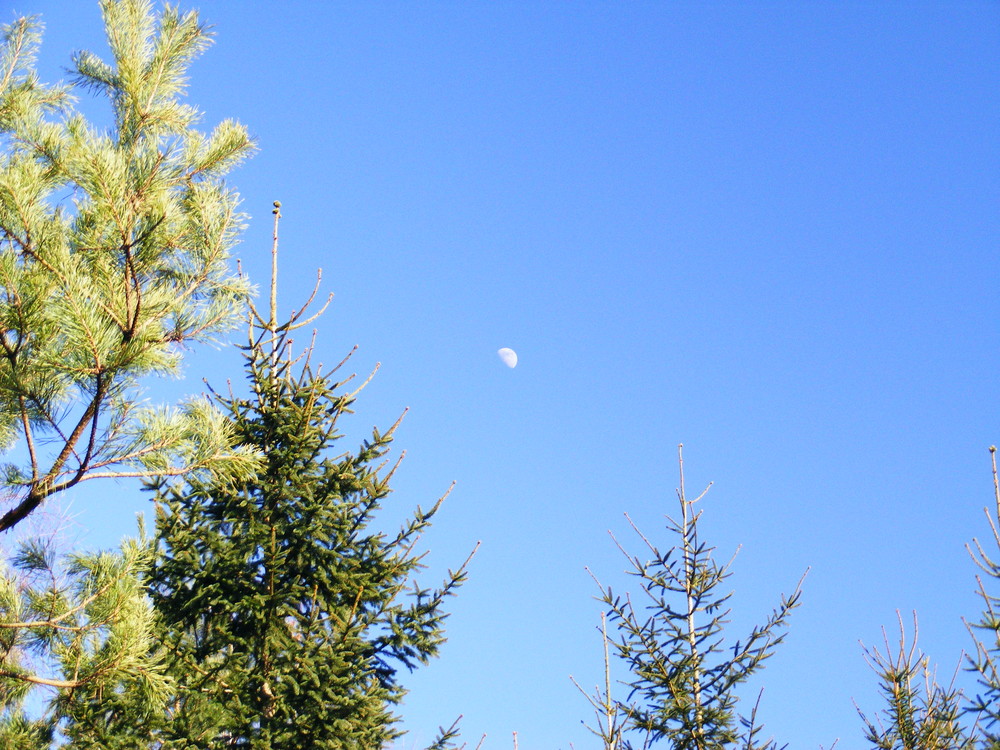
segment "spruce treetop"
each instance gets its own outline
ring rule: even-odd
[[[761,669],[785,638],[791,613],[800,603],[803,577],[790,595],[783,595],[768,617],[743,638],[732,642],[727,631],[731,593],[718,590],[730,576],[732,560],[722,565],[714,559],[714,549],[700,538],[698,524],[702,512],[695,507],[709,490],[690,500],[686,495],[682,446],[678,446],[679,486],[677,492],[680,514],[677,519],[668,517],[668,527],[678,542],[663,552],[628,519],[646,549],[646,560],[615,542],[628,561],[629,572],[641,584],[637,599],[602,585],[600,599],[607,608],[607,620],[616,632],[603,638],[629,670],[627,700],[612,700],[610,678],[604,691],[588,698],[598,713],[600,725],[592,731],[603,739],[606,750],[626,750],[631,747],[628,735],[640,736],[643,748],[664,739],[676,750],[721,750],[738,747],[747,750],[779,750],[774,740],[760,738],[762,727],[757,718],[757,703],[747,715],[737,712],[738,688]]]
[[[280,206],[276,203],[270,310],[252,309],[245,359],[249,393],[220,395],[218,401],[240,442],[260,451],[264,465],[255,475],[234,481],[191,474],[176,482],[155,481],[159,551],[150,576],[150,595],[162,621],[169,669],[180,687],[179,698],[159,738],[164,747],[251,747],[261,750],[300,747],[348,750],[384,747],[400,734],[394,709],[406,693],[400,673],[413,670],[436,656],[444,640],[445,602],[466,579],[467,560],[435,589],[417,583],[424,556],[414,550],[448,493],[424,510],[419,505],[398,530],[388,532],[378,518],[391,492],[390,483],[403,455],[390,465],[386,458],[402,416],[386,430],[374,429],[355,451],[342,449],[340,426],[362,388],[346,388],[354,376],[338,376],[348,357],[330,370],[314,363],[312,345],[295,355],[291,334],[316,318],[307,310],[316,293],[284,323],[277,319],[277,233]]]

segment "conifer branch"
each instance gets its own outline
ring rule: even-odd
[[[235,198],[219,180],[224,170],[191,177],[213,160],[184,165],[201,137],[190,128],[196,110],[177,101],[184,88],[184,69],[203,48],[208,36],[191,13],[182,22],[170,8],[157,28],[150,3],[139,0],[110,0],[102,6],[115,62],[106,65],[90,52],[75,55],[74,84],[110,98],[116,121],[111,133],[100,133],[69,107],[65,90],[39,84],[30,65],[37,34],[26,19],[4,29],[0,91],[20,87],[19,99],[0,98],[0,120],[10,132],[1,169],[0,222],[5,242],[0,252],[7,307],[15,321],[12,331],[20,343],[7,347],[0,361],[0,398],[16,406],[27,450],[26,483],[8,483],[13,502],[0,519],[0,529],[10,529],[50,496],[81,482],[97,456],[106,462],[114,453],[104,441],[116,441],[119,430],[110,430],[128,411],[116,406],[136,397],[135,384],[142,375],[175,371],[178,363],[175,346],[228,328],[248,290],[244,279],[230,277],[225,265],[241,221]],[[212,146],[230,167],[253,151],[242,127],[229,122],[213,135]],[[62,441],[54,448],[34,436],[33,425],[49,427]],[[74,194],[78,209],[68,213],[58,204]],[[50,122],[46,118],[59,106],[65,118]]]
[[[102,676],[103,672],[96,672],[83,679],[78,679],[66,680],[54,678],[47,678],[0,668],[0,677],[7,678],[12,678],[17,680],[37,685],[62,689],[71,689],[83,686]]]
[[[371,381],[380,368],[381,366],[381,362],[377,362],[374,368],[362,384],[354,391],[347,395],[348,401],[353,401],[356,397]]]

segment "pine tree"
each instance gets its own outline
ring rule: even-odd
[[[139,408],[141,378],[178,372],[183,347],[231,328],[249,296],[246,282],[228,271],[229,255],[243,222],[236,195],[222,181],[226,173],[254,150],[244,128],[227,120],[206,137],[197,130],[198,110],[181,102],[188,65],[207,47],[211,37],[195,15],[168,8],[157,16],[144,0],[106,0],[100,4],[113,60],[108,64],[87,51],[75,54],[70,85],[45,86],[33,69],[42,29],[37,18],[22,18],[0,30],[0,450],[19,450],[0,473],[0,530],[12,529],[51,496],[88,479],[200,472],[216,476],[253,474],[260,460],[253,451],[234,447],[226,419],[205,399],[194,399],[174,409]],[[119,552],[62,554],[51,538],[23,540],[0,572],[0,747],[41,748],[57,742],[80,748],[134,748],[136,728],[163,715],[172,687],[153,646],[154,619],[143,581],[153,550],[146,540],[124,541]],[[75,95],[89,91],[108,99],[112,125],[102,130],[74,110]],[[53,690],[48,708],[25,713],[25,700],[33,690]]]
[[[143,536],[123,542],[120,550],[88,554],[61,554],[52,537],[22,541],[9,566],[0,576],[0,748],[48,748],[58,733],[76,748],[134,748],[135,726],[160,718],[173,688],[155,648],[155,615],[149,603],[143,578],[152,560],[153,547]],[[54,691],[45,711],[26,714],[23,703],[33,688]]]
[[[712,557],[713,549],[701,541],[697,528],[701,512],[694,509],[705,493],[690,501],[685,494],[682,454],[679,447],[680,484],[678,490],[680,521],[669,519],[670,528],[680,542],[663,553],[633,525],[648,550],[649,560],[630,554],[618,543],[630,564],[630,573],[638,578],[642,592],[641,603],[634,603],[630,594],[620,595],[602,586],[602,600],[608,608],[608,618],[618,635],[611,638],[617,654],[629,670],[629,698],[623,702],[612,702],[609,688],[592,700],[609,718],[608,730],[597,730],[607,748],[629,747],[626,734],[638,732],[644,739],[643,746],[665,740],[676,750],[719,750],[736,747],[754,750],[776,747],[773,742],[760,740],[755,706],[748,716],[737,714],[737,688],[759,670],[785,637],[788,617],[800,601],[801,580],[791,596],[785,597],[764,624],[753,629],[747,637],[725,648],[729,593],[721,593],[716,589],[730,576],[729,565],[718,565]]]
[[[165,641],[180,693],[161,737],[165,747],[215,747],[377,749],[397,735],[392,709],[405,694],[397,672],[414,668],[434,656],[443,640],[444,601],[465,578],[465,564],[450,574],[440,589],[427,590],[412,581],[422,562],[413,547],[444,499],[425,511],[419,508],[395,535],[377,530],[377,516],[398,463],[384,472],[384,460],[399,421],[384,432],[376,429],[355,453],[339,449],[339,419],[350,412],[356,396],[335,379],[336,368],[326,373],[313,366],[311,348],[293,357],[291,333],[306,323],[305,307],[283,324],[276,321],[275,280],[272,276],[271,310],[266,319],[254,312],[245,356],[250,395],[218,398],[238,439],[265,455],[265,466],[253,480],[225,481],[190,473],[179,483],[155,482],[160,553],[152,574],[151,596],[166,628]],[[278,203],[275,210],[275,254],[277,245]]]
[[[178,372],[182,347],[232,327],[248,295],[247,284],[228,270],[229,255],[243,223],[236,195],[222,182],[225,174],[254,150],[245,128],[232,121],[223,122],[207,136],[197,131],[198,110],[181,102],[187,68],[211,41],[197,15],[168,7],[157,17],[149,0],[102,0],[100,4],[113,61],[108,63],[89,51],[75,53],[70,86],[45,86],[33,68],[41,31],[38,19],[24,18],[4,27],[0,59],[0,448],[22,444],[25,460],[5,466],[0,481],[6,511],[0,517],[0,531],[14,527],[50,496],[91,478],[117,476],[179,475],[191,470],[248,471],[251,455],[231,450],[225,424],[202,399],[173,410],[148,410],[137,405],[139,380],[145,376]],[[89,124],[72,106],[74,92],[90,91],[108,99],[114,122],[106,131]]]

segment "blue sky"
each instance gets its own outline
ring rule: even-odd
[[[948,677],[969,641],[960,618],[977,616],[973,568],[962,545],[989,532],[981,509],[993,499],[987,446],[1000,440],[997,404],[1000,157],[1000,6],[990,2],[542,3],[270,3],[206,0],[196,6],[217,31],[217,44],[191,68],[190,101],[204,110],[206,128],[229,116],[248,124],[261,152],[231,177],[253,219],[238,254],[260,284],[267,280],[271,200],[283,201],[281,292],[287,309],[300,303],[320,266],[335,301],[318,328],[321,359],[333,363],[357,343],[356,371],[383,366],[358,403],[352,438],[410,408],[398,441],[408,451],[389,515],[432,502],[455,479],[458,484],[427,540],[431,581],[483,542],[454,610],[442,658],[409,678],[404,747],[429,742],[436,727],[464,714],[465,739],[507,749],[516,730],[521,748],[588,747],[588,707],[567,676],[591,686],[600,679],[599,605],[585,565],[607,583],[623,584],[624,561],[606,534],[609,529],[638,553],[622,513],[667,547],[662,515],[675,512],[676,446],[683,441],[689,490],[715,482],[704,504],[703,536],[727,559],[736,547],[733,633],[742,637],[811,566],[789,638],[752,689],[766,687],[760,713],[770,734],[793,747],[858,747],[863,733],[851,700],[873,710],[876,690],[858,642],[876,643],[899,611],[918,610],[922,644]],[[19,0],[5,12],[41,13],[48,27],[40,66],[45,79],[59,78],[73,48],[103,49],[97,3]],[[70,504],[82,543],[108,546],[134,529],[133,513],[146,507],[131,485],[80,488]],[[185,381],[150,384],[150,398],[170,398],[240,374],[238,356],[226,348],[193,354]],[[507,370],[495,354],[502,345],[517,350],[521,363]]]

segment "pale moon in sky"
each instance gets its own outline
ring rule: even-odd
[[[507,367],[512,368],[516,367],[518,360],[517,354],[510,348],[506,347],[499,349],[497,353],[500,358]]]

